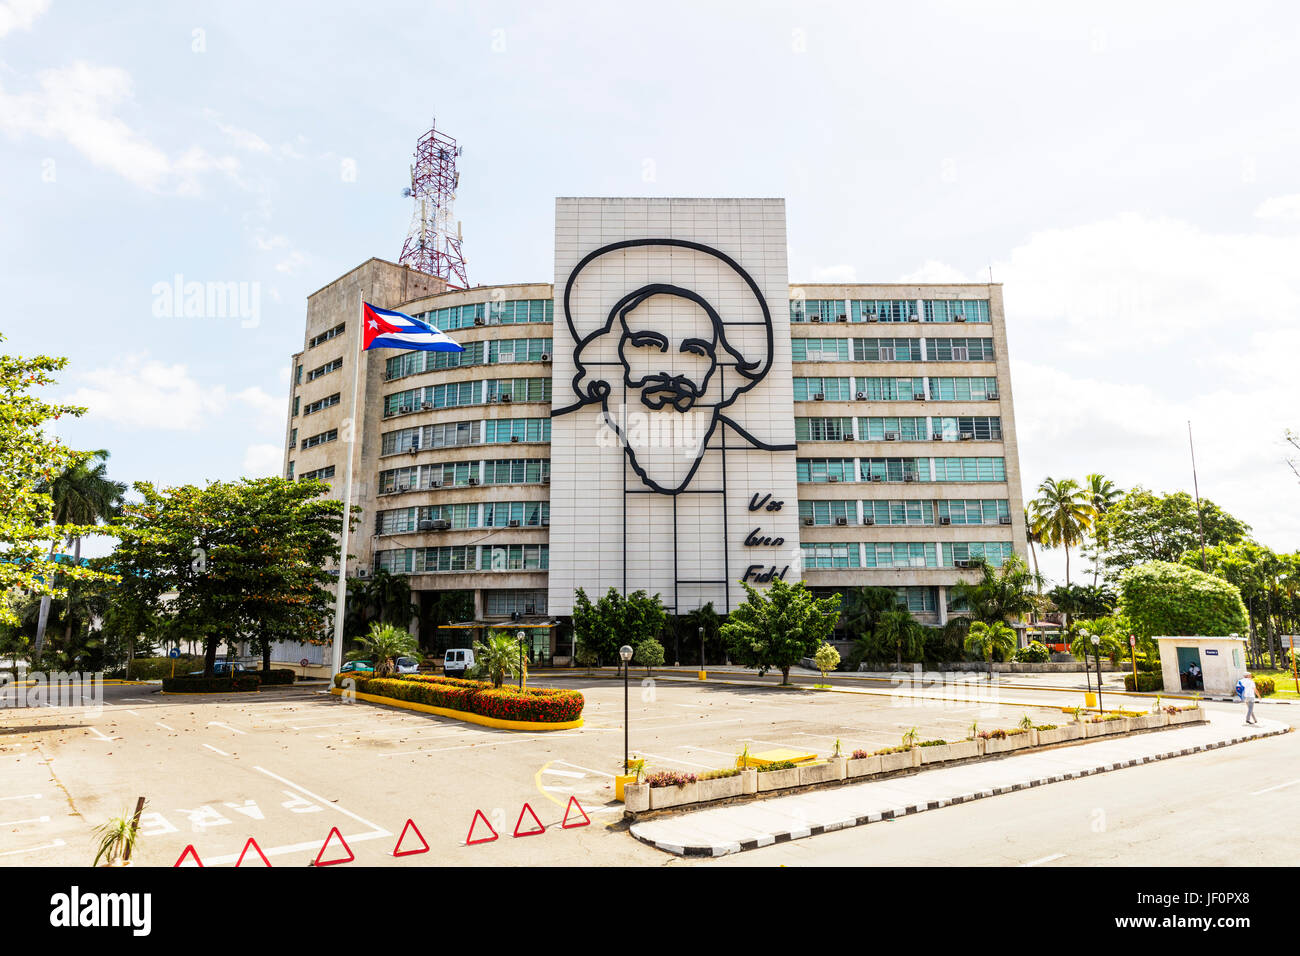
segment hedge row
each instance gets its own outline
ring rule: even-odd
[[[296,673],[291,669],[273,669],[269,671],[258,670],[254,672],[260,679],[262,686],[288,685],[294,683],[296,678]]]
[[[256,674],[246,673],[230,677],[218,677],[206,678],[201,676],[189,677],[163,678],[162,687],[164,692],[182,693],[248,691],[257,691],[262,682]]]
[[[344,687],[347,680],[355,680],[354,688],[357,692],[465,712],[498,719],[554,723],[573,721],[581,717],[585,701],[581,692],[570,690],[531,688],[523,692],[507,687],[493,689],[490,683],[423,675],[404,675],[386,678],[368,678],[350,673],[335,675],[335,686]]]
[[[1163,690],[1163,675],[1158,672],[1139,672],[1137,675],[1136,688],[1134,684],[1134,675],[1130,673],[1124,675],[1124,681],[1126,692],[1147,692]]]
[[[155,680],[170,677],[174,671],[179,675],[184,675],[191,671],[204,668],[204,661],[203,657],[185,656],[174,659],[165,657],[136,658],[131,661],[129,667],[129,675],[132,680]]]

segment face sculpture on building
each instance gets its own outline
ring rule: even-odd
[[[770,311],[754,280],[732,259],[718,250],[685,240],[647,239],[612,244],[592,252],[575,267],[564,290],[564,313],[575,340],[573,388],[577,402],[553,413],[558,416],[586,407],[599,407],[597,445],[621,445],[631,467],[646,486],[662,494],[678,494],[690,484],[707,449],[726,442],[733,446],[777,450],[755,438],[724,411],[763,379],[771,367],[773,332]],[[717,303],[702,291],[666,281],[645,282],[617,297],[603,314],[603,324],[581,337],[574,316],[573,290],[593,264],[622,250],[656,246],[674,247],[673,255],[694,257]],[[728,435],[719,434],[720,423]]]

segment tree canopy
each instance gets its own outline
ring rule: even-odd
[[[783,683],[788,683],[790,668],[804,657],[810,657],[832,633],[839,618],[840,594],[817,600],[802,582],[787,583],[778,579],[764,592],[742,581],[748,599],[731,612],[720,630],[730,649],[732,659],[744,666],[757,668],[760,676],[774,668],[781,670]]]
[[[592,603],[582,588],[576,590],[573,611],[573,623],[579,645],[596,654],[600,662],[619,661],[618,649],[625,644],[635,648],[645,640],[657,637],[663,630],[667,615],[659,595],[650,596],[642,589],[625,596],[612,586],[605,596]]]
[[[1247,614],[1238,589],[1227,581],[1184,565],[1154,561],[1128,568],[1120,577],[1120,611],[1131,624],[1135,634],[1144,637],[1168,635],[1200,635],[1219,636],[1246,633],[1248,628]]]
[[[1181,492],[1160,495],[1136,486],[1099,518],[1096,530],[1097,542],[1104,554],[1107,570],[1119,572],[1145,562],[1178,562],[1186,552],[1196,550],[1199,556],[1200,538],[1196,503],[1191,495]],[[1242,542],[1250,529],[1248,525],[1221,509],[1208,499],[1202,498],[1200,504],[1207,547]]]

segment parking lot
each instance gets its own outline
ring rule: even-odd
[[[618,830],[622,806],[614,801],[613,781],[623,757],[623,686],[619,680],[546,675],[532,683],[575,688],[587,695],[584,728],[538,734],[495,730],[445,718],[342,700],[308,688],[224,696],[163,696],[151,685],[107,687],[102,711],[68,707],[0,711],[0,865],[89,864],[94,857],[91,829],[109,817],[130,812],[141,794],[149,800],[135,857],[138,864],[170,866],[191,843],[206,865],[233,865],[251,836],[276,866],[310,864],[333,826],[338,828],[361,863],[392,865],[461,865],[666,863],[671,859]],[[1062,722],[1057,709],[669,680],[645,680],[635,675],[630,688],[630,749],[647,759],[648,768],[699,772],[733,765],[739,752],[786,748],[829,754],[838,739],[844,752],[896,745],[912,726],[922,739],[962,739],[976,722],[982,730],[1015,725],[1027,711],[1036,722]],[[427,854],[392,858],[394,842],[409,817],[432,846]],[[481,810],[502,838],[490,844],[464,845],[475,810]],[[509,836],[526,802],[549,829],[531,840]],[[570,797],[576,797],[594,825],[565,831],[558,826]]]

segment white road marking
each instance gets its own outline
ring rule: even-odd
[[[708,753],[730,757],[739,757],[738,753],[725,752],[713,750],[707,748],[703,748],[693,745],[683,745],[677,749],[685,749],[697,752]]]
[[[568,771],[551,768],[548,768],[542,771],[544,773],[557,775],[569,778],[580,779],[585,777],[586,773],[582,772]]]
[[[18,795],[14,796],[0,797],[0,801],[4,801],[26,799],[40,799],[43,795],[39,793],[34,794]]]
[[[62,839],[57,839],[50,843],[40,846],[23,849],[0,852],[0,856],[18,855],[24,853],[35,852],[41,850],[61,847],[67,845]]]
[[[378,754],[382,757],[391,757],[407,755],[428,754],[480,747],[486,748],[505,745],[513,743],[533,742],[537,739],[552,739],[558,737],[567,737],[578,736],[577,732],[561,733],[552,732],[548,734],[506,739],[494,742],[489,742],[457,745],[449,747],[433,748],[399,752]]]
[[[1062,858],[1067,855],[1062,853],[1058,853],[1021,864],[1020,867],[1033,867],[1037,865],[1054,861]]]
[[[170,727],[170,726],[160,722],[156,722],[156,726],[170,732],[175,732],[174,728]]]
[[[717,769],[711,766],[664,755],[655,754],[643,751],[638,751],[638,756],[650,757],[672,763],[678,763],[689,766],[697,767],[708,770]]]
[[[89,730],[102,740],[106,742],[123,739],[119,737],[110,737],[105,735],[95,727],[90,727]]]
[[[204,743],[203,746],[223,756],[229,757],[231,755],[211,745]]]
[[[1300,784],[1300,780],[1295,780],[1288,782],[1249,793],[1251,795],[1259,795],[1299,784]]]
[[[140,716],[138,712],[132,709],[127,709],[127,713],[128,713],[135,717],[139,717]]]
[[[305,851],[318,851],[322,845],[320,841],[308,842],[263,849],[262,853],[268,857],[279,856],[291,853]],[[347,835],[343,838],[350,845],[358,842],[391,836],[387,831],[374,831],[355,835]],[[237,863],[241,854],[236,853],[212,858],[204,861],[205,866],[216,866]],[[251,861],[260,865],[255,851],[251,849],[245,858],[246,862]]]
[[[563,760],[557,760],[556,762],[565,764],[566,766],[573,767],[579,770],[611,778],[611,779],[616,775],[604,771],[594,770]]]
[[[233,732],[242,735],[246,735],[247,732],[234,727],[222,722],[216,721],[209,721],[207,726],[216,726]]]
[[[139,698],[122,698],[121,700],[125,701],[140,702],[149,702],[149,699]]]
[[[29,818],[20,820],[0,821],[0,826],[12,826],[29,823],[49,823],[51,818],[48,816],[43,816],[36,818]]]
[[[577,793],[584,793],[591,792],[586,788],[577,788],[569,786],[544,786],[542,789],[548,792]]]
[[[330,801],[315,794],[305,788],[271,772],[259,766],[255,766],[254,769],[295,789],[317,801],[324,806],[331,808],[369,827],[379,835],[386,836],[391,835],[388,831]]]

